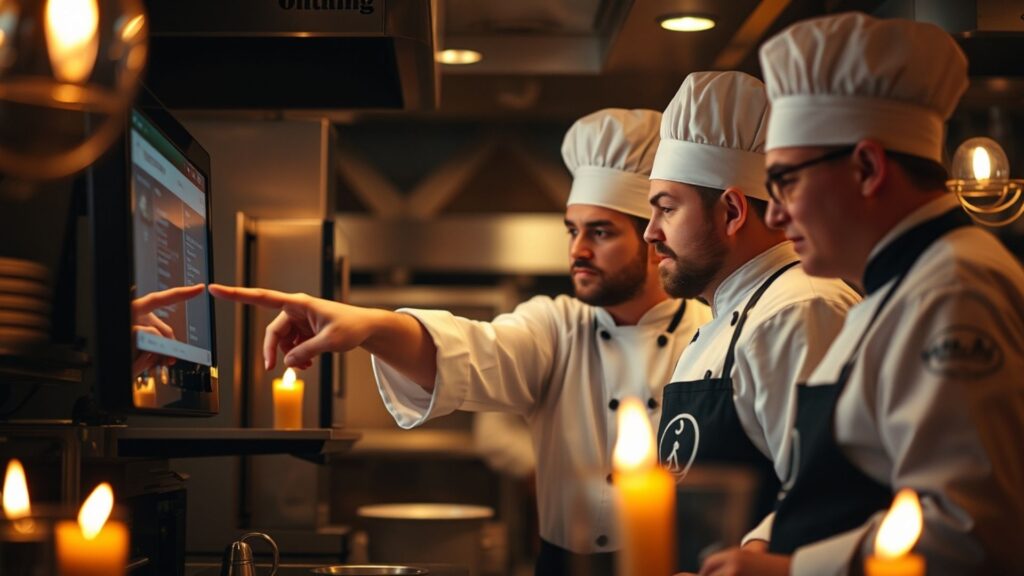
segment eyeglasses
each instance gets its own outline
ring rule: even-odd
[[[852,154],[856,147],[854,146],[847,146],[827,153],[819,157],[794,165],[776,169],[769,171],[766,179],[765,186],[772,200],[780,203],[784,201],[783,189],[787,182],[782,181],[785,177],[791,175],[800,170],[822,163],[836,160],[846,156]]]

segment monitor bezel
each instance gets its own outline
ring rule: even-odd
[[[178,361],[180,370],[185,364],[205,371],[212,391],[185,393],[173,406],[137,407],[133,401],[132,347],[133,343],[131,301],[134,296],[134,255],[131,183],[131,116],[133,110],[141,114],[204,176],[205,184],[208,281],[214,282],[213,225],[213,180],[210,155],[149,89],[143,85],[133,106],[125,114],[122,134],[101,161],[92,167],[88,176],[94,251],[94,299],[96,306],[96,380],[94,394],[101,408],[116,413],[156,414],[186,416],[213,416],[219,412],[219,381],[217,336],[214,298],[208,298],[211,335],[211,367]]]

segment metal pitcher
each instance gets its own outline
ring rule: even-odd
[[[275,576],[279,566],[279,550],[274,540],[266,534],[258,532],[245,533],[238,541],[232,543],[225,549],[220,576],[256,576],[255,566],[251,548],[245,541],[250,538],[261,537],[269,543],[273,551],[273,564],[270,576]]]

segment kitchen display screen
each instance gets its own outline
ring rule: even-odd
[[[209,283],[206,177],[140,112],[133,110],[131,117],[130,142],[130,182],[133,226],[135,298],[184,286]],[[207,366],[212,365],[212,337],[209,295],[205,291],[187,301],[155,309],[136,319],[135,340],[139,350]]]

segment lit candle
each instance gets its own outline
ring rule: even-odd
[[[7,466],[3,488],[2,505],[5,517],[10,521],[10,526],[12,530],[7,539],[16,540],[21,540],[20,535],[30,538],[36,534],[37,528],[31,514],[31,506],[24,468],[19,460],[11,459]]]
[[[288,368],[281,379],[274,379],[272,391],[274,408],[274,429],[295,429],[302,428],[302,416],[304,383],[301,379],[297,379],[293,368]]]
[[[134,406],[139,407],[157,407],[156,382],[155,377],[150,376],[144,379],[140,377],[137,379],[133,388],[133,398]]]
[[[875,541],[875,554],[865,559],[865,576],[921,576],[925,574],[925,559],[919,555],[910,552],[920,536],[922,528],[922,513],[916,493],[910,489],[902,489],[897,494],[890,509],[879,528]]]
[[[13,458],[7,465],[3,487],[2,508],[7,522],[0,526],[0,574],[41,575],[52,574],[52,565],[49,554],[48,525],[44,522],[38,522],[31,506],[25,472],[21,462]]]
[[[56,541],[58,572],[59,576],[124,576],[128,554],[128,532],[124,523],[108,519],[113,509],[113,493],[109,484],[101,483],[83,503],[79,513],[77,522],[65,521],[59,522],[56,527]]]
[[[675,481],[670,473],[657,465],[654,438],[646,407],[637,398],[628,398],[619,405],[618,436],[613,453],[614,483],[618,493],[620,537],[621,545],[617,558],[618,576],[657,576],[675,574]]]

